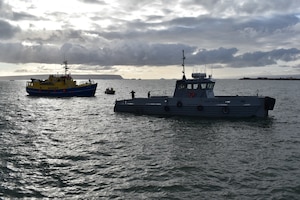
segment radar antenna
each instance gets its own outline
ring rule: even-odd
[[[184,64],[185,59],[184,50],[182,50],[183,55],[182,59],[183,61],[182,65],[183,69],[182,74],[183,72],[183,79],[185,80],[186,79],[185,74],[185,62]]]

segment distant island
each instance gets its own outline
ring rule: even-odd
[[[93,74],[89,75],[76,75],[72,74],[72,77],[75,79],[109,79],[123,79],[123,77],[119,75],[110,75],[106,74],[98,75]],[[47,79],[49,75],[25,75],[21,76],[0,76],[0,80],[30,80],[31,78],[40,79]]]
[[[262,77],[252,78],[248,77],[244,77],[239,79],[240,80],[300,80],[300,78],[288,77]]]

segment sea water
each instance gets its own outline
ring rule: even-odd
[[[275,107],[267,119],[243,119],[239,120],[205,119],[147,116],[113,112],[115,99],[131,98],[130,92],[134,89],[136,97],[146,97],[149,90],[152,95],[173,95],[175,80],[96,80],[98,87],[94,98],[54,98],[28,97],[25,91],[26,81],[0,81],[0,199],[31,198],[85,199],[300,199],[300,94],[298,81],[234,80],[216,80],[215,95],[264,95],[276,98]],[[116,95],[107,95],[103,93],[107,87],[113,87],[116,91]]]

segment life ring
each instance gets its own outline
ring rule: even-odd
[[[190,92],[189,95],[190,99],[191,98],[195,97],[195,93],[194,92]]]
[[[182,107],[183,105],[181,101],[178,101],[177,103],[177,107]]]
[[[164,106],[164,110],[167,112],[171,111],[170,110],[169,106]]]
[[[222,109],[222,111],[224,114],[228,114],[229,112],[229,108],[226,106],[225,105]]]
[[[198,105],[200,106],[197,106],[197,110],[199,111],[203,111],[203,109],[204,109],[202,105]]]

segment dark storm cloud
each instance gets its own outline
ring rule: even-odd
[[[238,30],[244,30],[247,28],[251,28],[257,32],[259,32],[265,34],[270,34],[274,33],[274,31],[285,29],[285,28],[293,26],[299,23],[300,22],[299,18],[294,15],[275,15],[277,16],[267,17],[255,18],[251,20],[243,21],[235,25],[234,28]]]
[[[56,63],[60,61],[61,55],[59,51],[55,48],[47,46],[41,45],[41,44],[33,46],[25,46],[19,43],[0,43],[0,48],[3,53],[0,54],[0,59],[2,62],[13,63]]]
[[[17,27],[16,27],[5,21],[0,19],[0,39],[7,39],[12,38],[15,34],[16,33],[20,31],[21,30]]]
[[[87,49],[79,45],[70,44],[66,44],[61,48],[70,59],[74,63],[82,64],[87,63],[91,65],[131,65],[141,66],[146,65],[154,65],[158,66],[171,65],[178,65],[181,61],[181,52],[183,48],[191,52],[195,49],[186,45],[176,44],[171,44],[167,45],[163,44],[156,44],[150,45],[137,42],[135,43],[123,43],[113,44],[109,46],[103,48],[93,49]]]
[[[283,61],[288,62],[298,60],[300,56],[300,50],[295,48],[290,48],[292,49],[278,49],[267,52],[263,52],[259,51],[250,53],[246,53],[242,55],[236,57],[233,61],[231,65],[231,67],[240,67],[265,66],[270,65],[277,64],[278,61]]]
[[[233,62],[235,58],[234,57],[234,53],[235,55],[238,51],[238,49],[234,48],[227,49],[225,48],[218,48],[220,49],[207,50],[203,49],[193,56],[194,62],[193,64],[198,64],[196,63],[203,64],[209,64],[218,63],[225,64]]]
[[[152,44],[144,43],[140,41],[134,42],[110,43],[102,47],[87,47],[78,43],[66,43],[59,48],[54,47],[41,44],[37,44],[33,46],[26,46],[16,43],[12,44],[0,43],[0,48],[4,53],[0,55],[0,59],[5,62],[12,63],[24,63],[28,62],[39,63],[60,63],[63,59],[67,59],[73,64],[100,65],[104,66],[123,65],[130,65],[141,66],[148,65],[155,66],[180,65],[182,57],[182,50],[185,50],[186,62],[187,65],[195,65],[212,64],[218,66],[221,64],[224,66],[241,68],[246,67],[261,67],[276,64],[280,61],[289,62],[299,59],[300,55],[300,50],[295,48],[287,49],[278,49],[270,51],[258,51],[249,53],[239,54],[238,48],[199,49],[195,46],[191,46],[183,44]]]
[[[214,64],[218,63],[220,64],[224,64],[228,67],[234,67],[238,68],[249,67],[262,67],[276,64],[280,61],[289,62],[298,60],[300,57],[300,50],[295,48],[287,49],[278,49],[264,52],[260,51],[253,52],[249,53],[245,53],[241,55],[236,55],[239,51],[235,48],[231,48],[229,49],[223,48],[212,50],[201,50],[196,54],[191,56],[192,62],[194,64]]]

